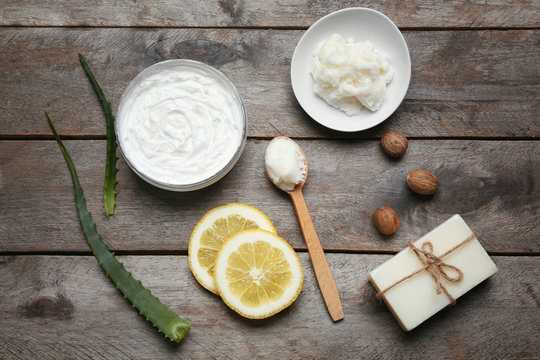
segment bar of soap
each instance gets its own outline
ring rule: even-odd
[[[382,294],[382,298],[405,331],[410,331],[452,302],[444,293],[436,294],[437,286],[435,281],[428,271],[424,270],[400,283]],[[498,269],[482,246],[475,237],[447,255],[441,258],[444,263],[455,266],[463,272],[463,278],[458,282],[451,282],[441,277],[441,283],[448,291],[451,296],[456,299],[495,273]],[[408,275],[420,269],[424,266],[411,248],[407,247],[390,259],[369,273],[369,279],[378,292],[382,291]],[[456,245],[468,238],[472,232],[460,215],[455,215],[413,243],[414,247],[421,248],[424,242],[429,241],[433,246],[434,255],[439,256]],[[448,274],[455,274],[451,270]]]

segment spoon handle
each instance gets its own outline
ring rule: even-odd
[[[305,241],[311,260],[314,271],[324,300],[329,313],[333,321],[338,321],[344,318],[344,313],[336,284],[314,226],[305,203],[301,188],[297,188],[289,193],[295,208],[299,222]]]

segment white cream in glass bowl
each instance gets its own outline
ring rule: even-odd
[[[135,77],[126,89],[121,99],[115,122],[117,140],[124,158],[133,171],[150,184],[172,191],[188,191],[200,189],[212,184],[227,174],[237,162],[243,150],[246,140],[246,116],[242,101],[233,84],[218,70],[201,62],[180,59],[160,62],[145,69]]]

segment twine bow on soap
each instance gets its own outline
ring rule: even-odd
[[[408,245],[423,265],[420,269],[402,278],[378,293],[377,294],[377,298],[381,298],[383,294],[402,282],[423,271],[428,271],[428,272],[436,283],[436,293],[439,294],[444,293],[448,298],[453,306],[456,301],[441,282],[441,277],[450,282],[460,282],[463,278],[463,272],[457,267],[443,262],[442,258],[449,254],[471,240],[475,238],[475,232],[473,231],[467,238],[442,254],[438,256],[434,255],[432,243],[427,241],[422,244],[420,248],[414,246],[410,240]],[[447,272],[447,270],[451,270],[455,272],[455,276],[450,276]]]

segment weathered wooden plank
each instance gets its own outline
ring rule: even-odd
[[[297,0],[275,1],[238,0],[202,1],[117,1],[109,0],[96,3],[88,1],[74,3],[66,0],[49,2],[30,0],[3,2],[1,9],[0,25],[45,26],[135,26],[188,27],[206,26],[259,27],[307,27],[319,18],[329,13],[346,7],[359,6],[371,8],[382,12],[394,20],[398,26],[412,27],[539,27],[540,5],[535,1],[521,0],[480,2],[444,1],[415,0],[404,3],[398,0],[380,2],[374,1],[351,2],[318,0],[314,1]]]
[[[486,248],[493,252],[540,252],[540,141],[411,140],[407,152],[401,160],[395,161],[384,154],[376,140],[304,140],[299,142],[306,154],[309,162],[309,176],[304,191],[306,202],[324,248],[337,250],[396,251],[406,246],[407,241],[416,239],[455,213],[459,213],[478,233]],[[141,180],[129,169],[123,160],[119,161],[117,208],[114,217],[105,218],[102,202],[105,148],[105,140],[66,141],[79,173],[92,212],[102,234],[113,249],[128,251],[185,251],[193,228],[204,213],[217,206],[232,202],[243,202],[261,209],[274,223],[280,235],[297,248],[306,248],[289,197],[270,183],[264,172],[264,152],[268,141],[250,139],[237,166],[222,180],[208,188],[190,193],[173,193],[155,188]],[[70,176],[54,141],[5,141],[0,141],[0,251],[88,251],[76,216]],[[432,197],[417,196],[408,190],[405,181],[407,173],[416,167],[433,171],[440,179],[440,190]],[[386,238],[378,234],[372,222],[372,212],[380,205],[388,205],[395,209],[401,220],[401,227],[395,235]]]
[[[388,128],[396,128],[410,136],[423,137],[518,137],[535,138],[540,136],[539,110],[540,74],[538,70],[540,30],[509,31],[416,31],[404,33],[410,48],[413,68],[411,84],[405,101],[392,117],[374,130],[351,135],[330,131],[317,124],[305,114],[296,101],[290,85],[289,69],[291,56],[303,31],[211,29],[138,29],[4,28],[0,33],[0,48],[5,49],[0,56],[0,97],[4,100],[0,105],[0,137],[50,136],[49,130],[42,120],[44,111],[49,111],[56,119],[63,134],[74,136],[105,136],[105,126],[102,111],[77,58],[78,51],[84,54],[115,110],[123,90],[137,73],[153,63],[169,58],[189,58],[206,62],[224,72],[238,88],[246,107],[249,120],[248,135],[254,137],[271,137],[283,134],[299,138],[370,137],[379,136]]]
[[[373,287],[368,283],[367,273],[390,256],[382,255],[328,254],[344,306],[345,320],[334,324],[327,313],[306,253],[300,253],[305,275],[304,287],[297,301],[287,310],[269,319],[256,321],[244,319],[227,308],[219,298],[200,287],[190,273],[185,256],[143,256],[121,257],[129,270],[174,310],[192,321],[192,330],[180,345],[173,345],[166,340],[132,308],[104,275],[93,256],[0,256],[0,322],[0,357],[32,359],[83,358],[137,358],[168,359],[177,358],[262,359],[275,358],[338,359],[379,358],[449,359],[485,358],[536,358],[540,352],[540,344],[534,337],[540,330],[538,257],[492,257],[500,271],[457,301],[457,305],[444,310],[410,333],[403,332],[386,307],[376,299]]]

